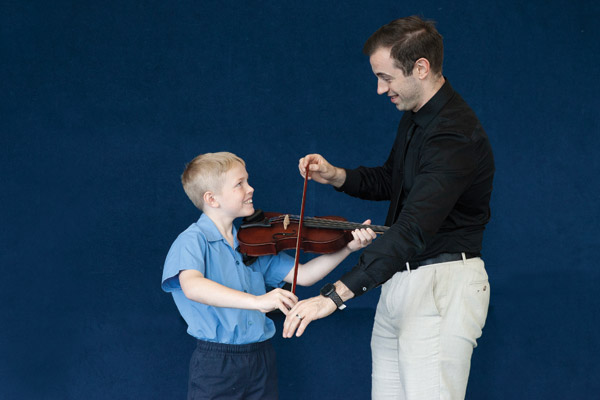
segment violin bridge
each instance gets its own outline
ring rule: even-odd
[[[283,224],[284,230],[287,230],[288,225],[289,227],[290,221],[289,214],[286,214],[284,218]]]

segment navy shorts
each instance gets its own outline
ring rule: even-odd
[[[188,390],[188,400],[228,399],[251,400],[278,400],[278,390],[276,356],[274,349],[270,341],[240,345],[233,345],[209,342],[198,340],[196,349],[192,355],[190,363]]]

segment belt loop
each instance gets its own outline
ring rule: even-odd
[[[466,265],[466,256],[464,252],[462,252],[461,255],[462,255],[463,265]]]
[[[410,267],[410,263],[408,262],[406,262],[407,271],[410,273],[411,273]]]

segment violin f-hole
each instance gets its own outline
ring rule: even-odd
[[[294,229],[294,231],[287,233],[289,232],[278,232],[272,235],[273,240],[277,241],[279,238],[283,238],[292,237],[296,236],[297,233]]]

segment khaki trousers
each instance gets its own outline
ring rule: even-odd
[[[415,270],[399,272],[383,285],[376,313],[371,343],[373,365],[372,382],[372,398],[376,400],[391,399],[421,400],[430,399],[464,399],[469,375],[471,356],[486,320],[489,302],[490,288],[483,261],[479,258],[467,259],[423,266]]]

